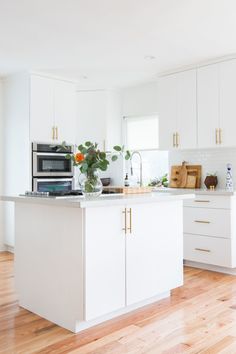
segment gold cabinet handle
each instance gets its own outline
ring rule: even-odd
[[[126,229],[129,230],[130,234],[132,233],[132,211],[131,207],[128,211],[129,217],[129,227]]]
[[[121,229],[126,232],[124,233],[127,234],[127,211],[126,207],[124,211],[121,212],[124,214],[125,222],[125,227]]]
[[[55,127],[53,125],[52,130],[52,140],[56,139],[55,138]]]
[[[219,129],[215,129],[215,140],[216,144],[219,144],[219,138],[218,140],[219,133]]]
[[[179,139],[180,141],[179,137],[179,133],[177,132],[176,132],[176,147],[179,147]]]
[[[55,127],[56,133],[56,140],[58,140],[58,127]]]
[[[222,130],[223,129],[219,128],[219,144],[222,144]]]
[[[201,223],[206,224],[210,224],[210,221],[198,220],[194,220],[195,223]]]
[[[206,252],[210,253],[211,251],[209,249],[195,248],[196,251],[205,252]]]
[[[211,201],[209,200],[194,200],[195,203],[208,203]]]
[[[173,147],[176,147],[176,135],[177,134],[173,133]]]

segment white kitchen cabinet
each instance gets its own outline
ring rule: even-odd
[[[86,211],[86,219],[93,222],[86,223],[85,234],[85,243],[86,257],[85,270],[86,274],[85,278],[86,286],[86,304],[85,317],[87,321],[117,310],[125,306],[125,235],[122,230],[123,226],[123,213],[124,207],[116,206],[111,207],[89,208]]]
[[[75,85],[69,82],[54,80],[54,125],[56,128],[56,137],[60,142],[65,141],[70,144],[75,144],[75,139],[76,131],[75,133],[76,125],[76,94]]]
[[[131,225],[131,230],[127,232],[126,245],[127,305],[133,304],[155,296],[156,294],[165,292],[169,289],[182,285],[183,250],[182,237],[182,212],[181,207],[177,208],[176,205],[182,202],[172,202],[171,205],[167,203],[131,205],[127,206],[128,216],[127,221],[129,228]],[[164,276],[158,269],[165,269]]]
[[[30,79],[30,140],[35,141],[49,142],[53,141],[54,130],[54,106],[53,102],[54,98],[53,82],[51,79],[39,76],[32,75]]]
[[[202,67],[197,70],[197,86],[198,118],[198,148],[208,148],[215,147],[219,146],[219,130],[220,126],[219,105],[219,64],[207,65],[209,66]]]
[[[160,149],[165,150],[173,149],[175,146],[175,136],[177,129],[177,82],[176,75],[168,75],[170,76],[160,77],[158,84],[158,105],[159,127],[159,145]]]
[[[118,91],[108,90],[90,90],[86,91],[77,91],[77,115],[76,142],[78,145],[87,141],[97,142],[102,150],[111,150],[113,146],[121,144],[121,113],[120,94]]]
[[[201,264],[204,264],[218,267],[216,270],[225,272],[225,269],[219,267],[236,268],[236,233],[235,220],[236,200],[235,196],[225,196],[197,195],[195,200],[184,201],[184,259],[192,265],[194,265],[190,262],[195,262],[195,265],[201,268]]]
[[[235,97],[236,87],[236,59],[232,60],[226,61],[219,64],[220,85],[219,100],[219,107],[220,123],[219,128],[221,129],[220,133],[221,145],[227,147],[236,146],[236,101]]]
[[[75,143],[75,128],[76,112],[75,89],[75,85],[72,83],[39,76],[37,75],[31,75],[30,98],[30,137],[31,141],[50,142],[61,142],[65,140],[69,143]]]
[[[106,91],[99,90],[101,91],[81,91],[77,92],[77,121],[76,138],[76,142],[78,145],[82,144],[87,141],[98,142],[100,149],[105,149],[106,135],[107,104],[107,95]]]
[[[93,223],[85,223],[85,252],[86,256],[85,263],[86,304],[85,319],[90,321],[106,314],[154,297],[159,294],[163,294],[171,289],[183,284],[183,250],[182,201],[174,201],[170,203],[150,203],[86,209],[85,220],[93,220]],[[157,226],[153,227],[153,220],[157,220]],[[106,222],[101,222],[105,216],[106,214]],[[165,269],[164,276],[160,269]]]
[[[160,148],[164,150],[176,148],[184,149],[195,148],[197,145],[197,127],[196,104],[196,70],[188,70],[186,71],[159,78],[158,88],[159,102],[159,123],[160,129],[159,134],[160,144]]]

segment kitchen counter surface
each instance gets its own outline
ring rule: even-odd
[[[170,193],[170,192],[174,194],[176,193],[178,194],[186,192],[191,193],[198,195],[202,195],[221,196],[234,196],[236,195],[236,191],[235,190],[231,191],[227,191],[226,189],[217,189],[213,191],[202,188],[200,189],[192,189],[174,188],[156,188],[155,191],[155,193]]]
[[[166,189],[164,194],[163,190],[152,192],[154,193],[132,194],[124,194],[112,196],[113,195],[107,196],[102,195],[97,198],[86,199],[82,196],[64,197],[36,197],[14,196],[0,196],[0,201],[15,202],[37,204],[41,204],[59,206],[81,208],[93,207],[106,206],[116,205],[131,204],[136,204],[160,202],[179,200],[192,199],[196,196],[193,190],[175,190],[173,191],[169,189],[168,192]]]

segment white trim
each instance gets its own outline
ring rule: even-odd
[[[189,261],[185,260],[184,262],[184,266],[188,266],[190,267],[202,269],[211,271],[223,273],[232,275],[236,275],[236,268],[232,268],[222,267],[214,265],[201,263],[192,261]]]
[[[232,60],[236,59],[236,53],[233,54],[224,56],[210,59],[206,61],[201,61],[197,63],[177,67],[169,70],[163,71],[157,74],[157,78],[158,78],[182,72],[191,70],[196,69],[214,64],[215,64]]]

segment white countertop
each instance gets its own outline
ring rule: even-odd
[[[156,187],[155,192],[158,192],[163,193],[163,192],[167,193],[171,192],[172,193],[183,193],[187,191],[190,193],[193,193],[197,195],[202,195],[221,196],[234,196],[236,195],[236,191],[235,190],[231,191],[229,191],[225,189],[217,189],[213,191],[205,189],[206,188],[197,189],[193,189],[175,188],[166,188],[162,187],[164,188],[157,188]]]
[[[193,199],[195,196],[193,191],[185,190],[173,191],[171,190],[164,193],[162,191],[158,192],[138,194],[124,194],[113,196],[102,195],[99,197],[91,199],[86,199],[82,196],[62,197],[36,197],[14,196],[0,196],[0,201],[40,204],[59,206],[74,207],[81,208],[92,207],[107,206],[129,204],[136,204],[158,202],[174,201],[176,200]]]

